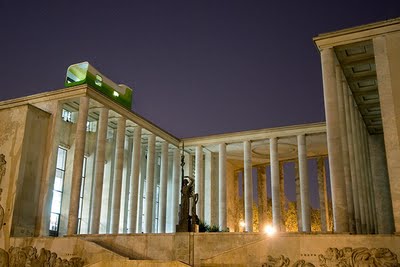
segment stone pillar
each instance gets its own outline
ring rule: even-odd
[[[297,135],[298,149],[299,168],[300,184],[301,207],[302,221],[302,232],[311,232],[311,219],[310,208],[309,187],[308,166],[306,146],[306,135]]]
[[[203,153],[202,148],[200,145],[196,147],[195,158],[195,191],[198,195],[198,202],[196,208],[196,212],[200,220],[204,221],[204,189],[203,191],[204,185],[204,176],[203,171],[204,167],[203,160]]]
[[[388,172],[386,158],[385,147],[383,135],[370,135],[369,138],[370,156],[371,156],[370,160],[371,164],[373,181],[374,185],[374,192],[376,207],[376,213],[378,230],[378,234],[392,234],[394,231],[394,224],[392,204],[390,189],[389,177]]]
[[[284,164],[283,162],[279,162],[279,174],[280,194],[280,198],[281,218],[281,231],[285,232],[286,230],[286,224],[285,226],[286,218],[286,206],[285,208],[286,203],[286,199],[284,181]]]
[[[123,170],[124,150],[125,135],[126,123],[126,119],[121,116],[118,120],[117,126],[116,153],[114,174],[113,189],[113,194],[111,224],[111,233],[116,234],[119,232],[120,210],[121,199],[122,177]]]
[[[140,167],[141,157],[140,159],[141,151],[141,138],[142,130],[141,126],[137,126],[134,131],[133,144],[131,171],[130,192],[130,199],[129,203],[130,207],[129,212],[129,216],[128,214],[129,220],[128,233],[136,233],[136,226],[138,214],[139,188],[139,177]]]
[[[104,170],[105,162],[105,149],[107,133],[108,123],[108,116],[109,110],[104,107],[100,109],[100,114],[98,123],[97,138],[96,147],[95,164],[95,168],[94,175],[95,179],[93,189],[93,196],[91,214],[91,219],[90,234],[98,234],[99,232],[101,205],[103,185]]]
[[[321,51],[321,58],[323,77],[324,96],[327,132],[327,138],[329,158],[332,199],[333,210],[334,232],[339,233],[348,232],[349,227],[348,222],[346,190],[342,158],[339,114],[338,113],[338,99],[336,90],[335,57],[333,48],[326,48]]]
[[[321,231],[323,232],[327,232],[329,228],[328,201],[326,185],[326,175],[325,162],[323,157],[321,157],[317,159],[317,161],[318,181],[319,201],[320,206],[321,226]]]
[[[360,199],[361,221],[361,227],[363,235],[368,233],[368,223],[367,201],[365,191],[365,185],[364,181],[365,177],[365,171],[363,159],[363,152],[361,144],[361,133],[359,119],[359,114],[358,109],[356,104],[354,103],[353,109],[355,121],[356,139],[357,155],[357,159],[359,167],[359,178],[358,183],[360,190],[360,196],[359,194]]]
[[[273,227],[278,231],[280,231],[281,218],[280,197],[279,169],[278,148],[277,137],[270,138],[270,155],[271,177],[271,187],[272,203],[272,207]]]
[[[259,228],[259,232],[262,232],[264,228],[268,223],[267,218],[267,210],[268,206],[267,199],[267,185],[266,166],[264,165],[257,167],[257,179],[258,201],[258,214]]]
[[[400,56],[400,52],[398,48],[398,44],[400,38],[398,34],[392,34],[376,37],[373,40],[374,51],[378,85],[378,87],[382,117],[387,164],[389,175],[389,180],[390,184],[393,210],[395,211],[394,218],[395,232],[400,232],[400,212],[396,212],[400,210],[400,162],[399,158],[400,152],[400,118],[398,109],[400,105],[400,93],[398,89],[400,86],[400,75],[398,75],[400,62],[398,59]]]
[[[358,192],[358,198],[354,200],[357,201],[360,213],[359,217],[359,221],[356,220],[356,226],[360,225],[357,233],[365,233],[365,215],[363,206],[364,202],[362,198],[362,194],[361,179],[362,179],[360,163],[360,150],[359,152],[357,129],[355,116],[356,111],[354,106],[355,104],[353,98],[349,95],[349,107],[351,123],[352,135],[352,141],[354,153],[355,165],[355,187],[358,190],[354,190],[353,193]]]
[[[299,172],[299,166],[298,161],[299,160],[295,161],[295,177],[296,195],[296,204],[297,218],[298,232],[301,232],[302,230],[302,226],[301,199],[300,183]]]
[[[212,225],[219,225],[218,218],[219,205],[218,201],[219,183],[218,173],[219,169],[218,166],[218,157],[217,153],[211,152],[206,150],[204,153],[204,220],[207,224]]]
[[[79,111],[75,137],[75,149],[74,153],[72,174],[71,189],[69,212],[67,231],[67,235],[72,235],[77,233],[78,219],[79,205],[82,175],[84,157],[86,138],[86,127],[88,115],[89,103],[89,98],[85,96],[80,98]]]
[[[143,198],[144,194],[144,182],[146,178],[147,164],[146,154],[148,151],[148,140],[147,143],[141,145],[140,162],[140,166],[139,185],[138,202],[137,231],[135,232],[142,233],[144,230],[142,226],[143,226],[143,219],[144,202]]]
[[[364,143],[364,136],[365,126],[363,120],[363,119],[360,114],[359,118],[360,138],[360,142],[362,153],[361,152],[363,171],[363,182],[364,194],[366,202],[366,209],[367,233],[370,234],[372,233],[373,226],[371,205],[372,205],[369,193],[368,173],[368,169],[366,157],[366,153],[367,153],[365,144]]]
[[[369,135],[368,131],[364,131],[364,141],[366,149],[366,155],[367,165],[368,175],[369,193],[371,201],[371,211],[373,228],[372,230],[374,234],[377,234],[378,232],[377,220],[376,213],[376,205],[375,201],[374,188],[375,188],[372,175],[372,171],[370,155],[369,138],[368,140]]]
[[[146,203],[144,211],[144,216],[145,226],[144,233],[151,233],[152,229],[153,217],[153,210],[154,182],[155,160],[155,134],[150,134],[148,138],[148,152],[147,156],[146,177]]]
[[[361,233],[360,213],[359,198],[359,189],[357,185],[357,175],[355,153],[356,153],[355,148],[355,141],[354,132],[352,124],[351,113],[352,101],[352,97],[353,96],[349,95],[350,91],[347,85],[344,85],[343,88],[345,112],[347,128],[347,136],[349,156],[350,169],[351,181],[352,200],[354,209],[354,226],[350,226],[350,231],[355,228],[355,233]]]
[[[226,173],[226,145],[225,143],[221,143],[220,145],[219,143],[219,213],[219,225],[221,230],[225,230],[227,227],[227,194]]]
[[[347,84],[344,76],[341,70],[340,65],[336,65],[336,74],[338,107],[339,117],[340,134],[341,140],[342,150],[343,170],[345,182],[347,208],[349,223],[349,230],[351,233],[355,233],[354,208],[353,201],[352,188],[350,168],[350,162],[348,145],[348,141],[347,137],[348,131],[346,123],[345,106],[345,101],[343,92],[343,88],[347,88]]]
[[[178,220],[180,189],[180,152],[178,148],[175,148],[173,152],[173,167],[172,188],[172,200],[173,206],[171,220],[173,224],[173,232],[177,231],[176,230],[176,225],[177,225],[179,220]]]
[[[164,141],[161,146],[161,160],[160,181],[160,185],[159,206],[159,211],[158,216],[159,214],[158,225],[158,233],[165,233],[166,229],[166,220],[167,192],[168,170],[168,143]]]
[[[252,171],[252,167],[251,142],[249,141],[244,141],[243,145],[244,147],[244,197],[245,217],[246,231],[249,232],[253,232],[253,186]]]

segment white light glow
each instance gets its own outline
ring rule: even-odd
[[[119,97],[119,93],[115,91],[113,93],[114,96]]]
[[[241,225],[239,226],[244,228],[246,225],[247,224],[243,221],[240,221],[239,225]]]
[[[271,225],[267,225],[264,227],[264,231],[267,235],[271,236],[275,234],[276,233],[276,229]]]

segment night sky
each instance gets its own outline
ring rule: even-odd
[[[0,0],[0,73],[1,83],[0,100],[18,97],[62,88],[67,67],[75,62],[88,61],[111,80],[134,87],[134,111],[178,137],[186,137],[324,121],[324,114],[319,54],[311,39],[318,34],[392,18],[400,16],[399,1],[227,1],[221,0],[199,1],[109,1],[106,5],[100,1],[39,1],[14,1]]]

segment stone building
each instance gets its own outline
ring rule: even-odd
[[[400,18],[316,36],[314,41],[321,55],[326,122],[240,132],[184,139],[177,138],[88,85],[81,85],[0,102],[0,190],[1,194],[0,225],[0,264],[13,266],[19,257],[28,262],[51,262],[51,251],[60,262],[70,260],[70,265],[113,266],[222,266],[282,266],[308,264],[325,267],[346,261],[350,266],[369,263],[373,266],[398,266],[400,217],[400,165],[400,115],[398,111],[400,97],[395,89],[400,87],[400,37]],[[174,233],[178,222],[181,181],[181,156],[185,158],[184,174],[195,177],[195,191],[199,196],[196,213],[201,220],[229,232],[217,233]],[[298,233],[286,233],[282,224],[284,203],[284,164],[296,166],[296,178],[291,181],[296,189]],[[316,171],[320,211],[321,233],[311,235],[310,193],[310,171]],[[272,228],[278,232],[274,235],[253,231],[253,206],[255,191],[257,189],[258,227],[261,231],[267,224],[267,197],[272,199]],[[329,232],[326,168],[328,158],[333,218],[333,231]],[[310,159],[316,163],[316,170],[308,169]],[[244,215],[242,223],[239,213]]]

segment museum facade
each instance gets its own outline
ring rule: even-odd
[[[333,260],[324,252],[335,247],[339,252],[346,247],[353,247],[351,253],[361,253],[358,247],[365,247],[370,260],[398,264],[396,255],[400,255],[400,178],[400,94],[397,89],[400,85],[400,22],[400,18],[316,36],[314,41],[321,55],[326,122],[180,139],[167,132],[88,84],[83,84],[35,95],[0,102],[0,164],[1,219],[0,256],[11,262],[14,249],[29,256],[26,247],[54,251],[79,266],[78,260],[96,266],[135,266],[133,261],[163,260],[171,265],[218,266],[224,264],[239,266],[280,266],[276,256],[283,255],[284,260],[302,259],[316,266]],[[224,233],[176,233],[181,204],[182,170],[185,175],[193,177],[198,198],[195,212],[201,221],[218,226]],[[297,233],[286,233],[283,221],[285,206],[285,166],[294,166],[293,186],[296,190]],[[310,175],[316,176],[319,200],[321,231],[311,235]],[[331,197],[333,226],[329,226],[327,182]],[[275,237],[265,235],[262,230],[267,226],[277,232]],[[268,198],[272,199],[272,222],[268,220]],[[254,202],[257,202],[257,234],[254,228]],[[309,168],[309,161],[315,162],[316,168]]]

